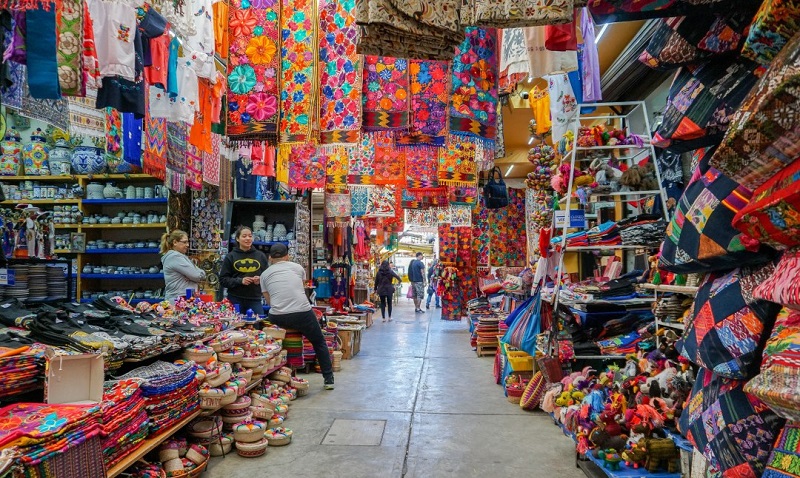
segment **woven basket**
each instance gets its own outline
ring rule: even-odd
[[[239,415],[233,416],[221,416],[222,422],[226,425],[235,425],[241,423],[241,422],[252,418],[248,408],[247,413]],[[228,429],[232,430],[233,428],[229,426]]]
[[[225,351],[233,347],[234,343],[233,339],[225,337],[227,338],[221,338],[213,341],[209,344],[213,349],[217,353]]]
[[[229,435],[225,435],[220,439],[221,443],[215,441],[209,444],[209,451],[210,455],[215,457],[222,456],[231,452],[234,439]]]
[[[287,445],[291,443],[293,434],[292,430],[280,427],[270,429],[265,432],[265,436],[268,440],[269,446],[283,446]]]
[[[301,378],[295,377],[293,377],[290,383],[292,387],[296,389],[299,393],[300,390],[308,390],[309,388],[309,382],[306,380]]]
[[[231,363],[237,363],[242,361],[244,357],[244,353],[242,349],[234,347],[226,351],[218,353],[218,360],[222,362]]]
[[[206,439],[219,434],[222,430],[222,425],[218,417],[211,417],[207,418],[204,418],[194,421],[188,425],[187,432],[189,436],[200,439]]]
[[[194,444],[189,447],[186,454],[186,458],[193,462],[196,465],[201,465],[208,460],[208,450],[200,444]]]
[[[309,391],[307,387],[306,389],[297,389],[297,397],[302,397],[308,395]]]
[[[232,373],[231,366],[223,364],[218,370],[216,375],[208,374],[206,376],[206,383],[213,387],[219,387],[230,379]]]
[[[199,465],[191,469],[182,468],[182,471],[171,471],[167,470],[166,476],[170,478],[195,478],[199,476],[206,470],[208,463],[208,457],[206,457],[206,460]],[[183,466],[183,463],[180,464]]]
[[[257,422],[249,421],[237,424],[234,428],[234,438],[238,446],[239,443],[252,443],[260,441],[264,436],[266,428],[263,422]]]
[[[185,476],[188,472],[185,471],[182,460],[179,458],[174,458],[163,462],[163,466],[169,477],[181,476],[181,475]]]
[[[214,353],[213,350],[205,352],[202,352],[191,349],[185,349],[183,355],[186,360],[190,360],[196,363],[201,365],[206,363],[210,358],[212,358]]]
[[[289,405],[283,404],[277,406],[274,411],[274,415],[278,415],[285,419],[284,420],[288,418],[289,409]]]
[[[257,369],[263,366],[267,361],[267,357],[262,355],[252,357],[245,357],[240,361],[240,365],[241,365],[250,369]]]
[[[236,445],[237,453],[241,456],[247,458],[251,458],[261,456],[265,454],[268,446],[268,442],[266,438],[263,438],[258,441],[253,443],[237,443]]]
[[[267,408],[274,411],[275,405],[271,400],[269,396],[256,392],[250,394],[251,400],[251,405],[257,407],[262,407]]]
[[[235,402],[224,406],[222,412],[223,416],[238,416],[247,413],[248,410],[251,404],[251,399],[247,396],[242,396],[237,398]]]
[[[262,330],[268,337],[272,337],[274,339],[284,339],[286,335],[286,330],[281,328],[266,328]]]
[[[240,369],[240,370],[236,372],[237,377],[242,378],[244,378],[248,383],[252,383],[253,370],[251,369]]]
[[[220,402],[220,406],[226,406],[233,403],[237,400],[237,392],[235,388],[227,388],[226,393],[223,397]]]
[[[268,428],[273,428],[282,426],[284,419],[282,416],[278,415],[273,415],[272,417],[267,424]]]
[[[247,333],[239,331],[229,332],[228,337],[232,339],[235,345],[240,346],[251,342],[251,337]]]
[[[162,447],[159,451],[159,461],[164,462],[168,462],[168,461],[180,458],[180,452],[178,448],[169,446],[171,447]]]
[[[271,380],[282,382],[285,383],[289,383],[292,379],[291,373],[291,369],[284,367],[268,375]]]

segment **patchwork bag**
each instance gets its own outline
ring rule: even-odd
[[[700,367],[692,392],[680,417],[680,429],[694,447],[702,452],[710,467],[718,472],[723,478],[759,478],[763,473],[775,440],[784,422],[759,399],[743,390],[744,382],[721,377],[706,369]]]
[[[742,56],[762,64],[769,64],[774,58],[800,29],[800,0],[764,0],[752,23],[742,50]]]
[[[756,84],[758,65],[752,61],[740,58],[730,58],[696,65],[688,65],[680,70],[671,85],[662,123],[657,129],[653,138],[654,145],[675,152],[685,152],[719,143],[727,130],[732,115],[739,107],[752,87]]]
[[[687,359],[700,366],[711,370],[721,377],[736,379],[748,379],[757,373],[764,344],[773,325],[779,306],[762,300],[747,304],[743,296],[739,276],[740,271],[737,269],[726,273],[713,273],[708,275],[699,289],[690,314],[691,319],[682,338],[676,345],[677,350]]]
[[[675,273],[695,273],[729,269],[766,262],[774,255],[774,251],[734,229],[731,225],[734,215],[746,205],[752,193],[713,168],[709,168],[704,174],[698,168],[677,205],[672,219],[666,230],[666,238],[662,244],[659,263],[662,268]]]
[[[768,300],[785,306],[794,309],[800,310],[800,281],[797,280],[800,275],[800,247],[784,252],[772,273],[760,284],[754,289],[753,294],[755,298]]]
[[[691,16],[716,12],[728,12],[740,9],[744,6],[754,3],[759,4],[753,0],[739,0],[735,1],[723,0],[593,0],[587,5],[597,24],[682,16]]]
[[[797,159],[800,155],[800,89],[800,35],[796,35],[791,41],[771,63],[769,68],[743,102],[741,108],[733,115],[728,132],[710,161],[710,165],[752,190],[765,183],[779,171]]]
[[[787,168],[781,171],[755,190],[749,203],[734,216],[733,226],[749,236],[777,249],[783,249],[800,245],[800,161],[795,161]]]
[[[800,424],[787,423],[778,436],[767,463],[767,467],[761,478],[800,478]]]
[[[800,420],[800,356],[800,311],[783,308],[779,314],[774,327],[763,352],[763,362],[761,366],[761,373],[747,383],[744,390],[757,397],[765,403],[779,416],[796,422]]]

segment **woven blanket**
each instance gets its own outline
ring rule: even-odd
[[[405,184],[405,148],[397,148],[394,143],[394,135],[390,132],[383,132],[375,135],[375,155],[373,164],[374,170],[373,182],[376,184]]]
[[[67,96],[82,96],[84,90],[83,65],[83,16],[84,10],[82,0],[62,0],[61,7],[56,16],[58,35],[56,58],[58,66],[58,79],[62,95]]]
[[[281,142],[306,142],[309,138],[314,118],[314,95],[316,63],[317,59],[316,51],[317,45],[315,17],[316,0],[294,0],[281,2],[281,36],[282,40],[281,55],[281,91],[280,132]]]
[[[457,205],[474,207],[477,203],[478,199],[478,188],[475,186],[448,186],[448,193],[449,203],[452,205]]]
[[[212,152],[210,153],[203,152],[202,157],[202,178],[205,183],[215,186],[219,186],[220,180],[220,159],[221,135],[212,132],[211,137]]]
[[[403,147],[405,158],[406,183],[409,188],[425,188],[438,186],[438,176],[437,178],[439,148],[427,145],[415,145],[417,146]]]
[[[192,190],[201,190],[203,177],[202,171],[203,153],[194,145],[187,141],[186,158],[186,186]]]
[[[476,136],[489,140],[494,140],[496,135],[496,118],[498,97],[497,90],[496,30],[466,27],[467,36],[458,48],[453,63],[450,110],[450,132]]]
[[[24,81],[20,112],[22,116],[40,121],[54,126],[64,131],[70,131],[68,103],[65,99],[60,99],[56,100],[50,99],[38,99],[31,97],[27,81]]]
[[[376,132],[363,132],[359,147],[355,148],[348,148],[348,169],[347,184],[372,184],[374,174],[375,174],[374,164],[375,150],[375,138]]]
[[[326,166],[326,192],[339,193],[346,191],[347,187],[347,179],[349,168],[349,155],[348,150],[354,147],[334,146],[323,146],[319,148],[322,153],[327,155]]]
[[[453,186],[473,186],[477,185],[477,166],[475,161],[476,149],[476,144],[468,138],[463,136],[450,134],[448,138],[448,143],[446,148],[439,153],[438,171],[437,175],[439,184]]]
[[[6,447],[15,444],[22,446],[28,446],[41,443],[83,425],[84,420],[88,426],[92,421],[98,422],[100,416],[100,407],[83,405],[51,405],[36,403],[16,403],[0,409],[0,446]]]
[[[165,185],[170,189],[178,193],[182,193],[186,191],[186,152],[188,132],[186,124],[181,122],[167,122],[166,172]]]
[[[365,217],[394,217],[396,214],[396,186],[376,186],[371,188],[365,213]]]
[[[449,62],[417,60],[410,60],[411,122],[411,133],[402,137],[402,142],[409,144],[427,144],[437,146],[444,146],[448,126],[447,114],[450,74]]]
[[[473,239],[472,248],[476,257],[478,267],[489,267],[490,246],[489,225],[488,227],[489,214],[489,210],[485,208],[484,198],[481,197],[476,208],[473,209],[472,226]]]
[[[278,27],[279,3],[268,0],[231,0],[229,7],[229,19],[228,30],[230,39],[227,86],[227,136],[234,141],[261,140],[276,144],[279,116],[279,82],[278,73],[281,67],[280,60],[280,34]]]
[[[294,145],[292,148],[288,182],[289,186],[300,189],[321,188],[325,187],[327,154],[310,144],[304,144],[300,145]]]
[[[513,237],[514,244],[519,245],[527,243],[526,222],[526,189],[522,189],[508,188],[509,201],[508,210],[508,232],[509,238]],[[525,267],[527,252],[525,248],[517,246],[509,248],[507,254],[506,265],[512,267]]]
[[[373,56],[364,56],[363,86],[363,130],[398,130],[407,129],[409,125],[409,86],[408,61],[400,58]]]
[[[361,58],[356,51],[358,36],[358,28],[355,22],[355,1],[322,0],[320,4],[319,17],[320,29],[319,33],[320,109],[320,143],[325,144],[358,144],[361,125],[362,65]]]
[[[369,204],[371,191],[375,188],[371,185],[347,185],[350,191],[351,207],[351,215],[355,217],[360,217],[366,214]]]
[[[167,119],[163,118],[153,118],[149,113],[149,106],[146,106],[146,111],[148,112],[145,117],[144,130],[144,145],[143,170],[145,173],[160,179],[164,180],[166,176]],[[149,95],[145,95],[146,105],[149,103]]]
[[[111,167],[111,163],[118,164],[123,156],[122,129],[122,114],[117,110],[107,106],[104,110],[105,118],[105,146],[107,158]]]
[[[104,137],[105,131],[105,117],[102,110],[95,109],[97,93],[95,89],[86,88],[86,97],[77,97],[71,96],[67,98],[70,124],[70,133],[74,136],[82,136],[88,138],[99,138]],[[146,102],[148,95],[145,95]]]

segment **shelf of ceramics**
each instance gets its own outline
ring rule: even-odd
[[[76,229],[80,227],[80,225],[78,224],[56,224],[54,225],[55,229]]]
[[[53,175],[45,175],[41,176],[0,176],[0,181],[59,181],[72,182],[77,180],[79,176]]]
[[[144,198],[142,199],[85,199],[82,201],[84,205],[91,205],[93,204],[102,205],[137,204],[168,204],[168,198]]]
[[[90,249],[86,248],[85,254],[116,254],[120,255],[135,254],[158,254],[161,250],[157,248],[138,248],[106,249]]]
[[[164,276],[162,273],[156,274],[101,274],[103,273],[97,274],[91,273],[85,274],[81,273],[81,279],[93,279],[116,280],[128,279],[139,280],[154,280],[159,279],[163,280]]]
[[[17,200],[8,200],[0,202],[0,204],[5,205],[11,205],[26,204],[37,205],[60,204],[78,204],[82,201],[79,199],[21,199]]]
[[[138,229],[155,228],[166,229],[167,225],[166,223],[154,223],[152,224],[82,224],[81,227],[83,229]]]

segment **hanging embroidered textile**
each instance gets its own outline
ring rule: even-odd
[[[402,148],[404,153],[406,164],[405,163],[406,183],[409,188],[426,188],[438,186],[438,162],[439,148],[428,145],[415,145]]]
[[[231,158],[233,156],[233,152],[227,139],[223,138],[221,145],[220,167],[220,171],[219,175],[220,179],[219,189],[220,201],[228,201],[233,198],[232,183],[233,172]]]
[[[105,120],[105,145],[106,159],[111,170],[116,172],[114,167],[120,163],[123,155],[122,132],[122,116],[119,111],[110,107],[104,108]]]
[[[505,88],[510,87],[522,81],[529,76],[530,65],[525,40],[523,28],[510,28],[502,30],[501,49],[501,55],[499,69],[499,88]]]
[[[496,138],[496,117],[498,97],[497,84],[496,30],[473,27],[466,27],[467,36],[458,48],[453,61],[450,107],[450,132],[480,137],[492,141]]]
[[[289,187],[301,189],[320,188],[325,187],[327,154],[317,149],[314,145],[308,144],[293,145],[292,149],[288,183]]]
[[[165,118],[155,118],[151,116],[149,104],[149,95],[145,95],[146,109],[146,114],[144,122],[144,143],[143,170],[145,174],[148,174],[162,180],[166,179],[167,121]]]
[[[362,126],[364,130],[397,130],[409,128],[409,86],[408,61],[401,58],[374,56],[364,56],[363,86],[363,121]]]
[[[401,207],[407,209],[425,209],[439,207],[444,207],[448,206],[448,189],[445,187],[435,187],[431,188],[411,188],[403,189],[401,193]]]
[[[60,99],[56,100],[50,99],[37,99],[32,97],[29,90],[28,81],[23,81],[23,92],[20,112],[22,116],[40,121],[53,126],[64,131],[69,131],[70,127],[69,120],[69,111],[66,99]]]
[[[362,66],[360,57],[355,50],[358,39],[358,27],[355,22],[355,0],[322,0],[320,4],[319,18],[320,24],[319,38],[320,104],[320,143],[325,144],[358,144],[361,125]]]
[[[448,126],[447,119],[447,114],[450,74],[449,62],[417,60],[409,60],[409,76],[411,96],[411,130],[409,134],[402,135],[400,139],[405,144],[427,144],[442,147],[445,141]]]
[[[220,180],[220,173],[221,135],[215,133],[211,133],[211,143],[212,149],[211,153],[202,152],[202,181],[210,185],[219,186]]]
[[[439,289],[443,307],[441,316],[443,320],[460,320],[466,313],[466,302],[475,296],[473,275],[474,267],[472,253],[472,230],[468,227],[453,227],[447,224],[440,224],[438,229],[439,237],[439,258],[445,267]]]
[[[459,205],[450,205],[446,210],[446,220],[454,227],[472,227],[472,207]]]
[[[489,264],[493,267],[499,267],[506,266],[507,256],[510,250],[516,248],[516,244],[512,242],[509,233],[508,225],[509,207],[489,210],[487,224],[489,241],[491,245],[489,253]]]
[[[281,65],[281,90],[280,133],[282,142],[305,142],[309,140],[314,119],[314,94],[312,90],[315,84],[316,58],[317,44],[315,18],[316,0],[311,0],[282,0],[281,23],[282,32]]]
[[[197,191],[202,190],[202,181],[203,177],[202,170],[202,158],[203,152],[190,142],[188,142],[186,152],[186,184],[189,189]]]
[[[348,175],[347,184],[372,184],[374,174],[375,136],[378,132],[363,132],[361,139],[360,146],[355,148],[348,148]]]
[[[489,217],[489,211],[485,206],[484,198],[480,196],[478,206],[472,210],[472,226],[473,242],[472,246],[478,267],[489,267],[490,246],[489,227],[488,223]]]
[[[438,227],[439,221],[439,213],[443,208],[429,208],[425,209],[405,209],[405,221],[409,226],[416,227],[435,229]]]
[[[123,158],[126,164],[120,166],[121,172],[137,172],[141,171],[142,165],[142,154],[143,118],[135,118],[133,113],[122,113],[122,124]]]
[[[375,135],[375,155],[373,163],[374,171],[373,184],[401,184],[405,183],[405,148],[397,148],[394,143],[394,135],[390,132],[382,132]]]
[[[518,246],[522,244],[527,244],[526,223],[526,189],[522,189],[508,188],[509,204],[506,209],[508,209],[508,227],[507,231],[510,239],[512,239],[516,247],[509,247],[507,252],[506,265],[510,267],[526,267],[527,253],[526,249]]]
[[[352,205],[349,190],[341,193],[332,193],[326,192],[325,197],[325,214],[326,218],[349,218],[351,215]]]
[[[289,176],[291,149],[291,145],[286,144],[282,144],[278,146],[276,162],[276,181],[283,183],[288,183]]]
[[[351,204],[351,215],[355,217],[360,217],[366,214],[369,203],[371,191],[375,186],[367,185],[349,185]]]
[[[84,38],[83,14],[84,14],[83,2],[79,0],[62,0],[61,6],[56,13],[58,34],[57,48],[58,78],[62,96],[83,96],[84,87],[83,76],[83,58],[82,54]]]
[[[5,84],[0,85],[0,99],[5,106],[19,110],[22,106],[23,86],[25,79],[25,66],[9,60],[7,63],[10,84]],[[7,39],[12,36],[10,32],[7,32],[6,37]],[[7,44],[11,40],[5,40]]]
[[[278,28],[279,3],[275,0],[231,0],[229,7],[230,18],[228,27],[230,42],[227,72],[227,136],[233,141],[261,140],[276,144],[279,115],[279,81],[278,74],[281,68],[279,49],[280,35]]]
[[[370,192],[366,210],[364,215],[367,217],[395,217],[396,213],[395,207],[396,203],[396,186],[373,186]]]
[[[438,173],[437,174],[439,185],[462,186],[477,186],[476,144],[468,138],[451,134],[448,138],[448,144],[446,148],[439,153]]]
[[[475,186],[447,186],[448,194],[448,200],[451,205],[457,205],[473,207],[477,204],[478,198],[478,188]]]
[[[327,155],[326,168],[326,192],[338,193],[346,191],[349,166],[349,149],[355,149],[352,147],[332,146],[325,145],[319,149]]]
[[[104,137],[105,131],[105,117],[103,111],[99,110],[95,107],[97,94],[97,89],[86,88],[86,97],[77,97],[73,96],[67,97],[71,135],[89,138],[99,138]]]
[[[186,124],[182,122],[170,122],[167,122],[166,174],[165,183],[169,189],[177,193],[182,193],[186,192],[186,150],[188,133]]]
[[[498,102],[498,109],[496,117],[497,124],[496,129],[496,137],[493,159],[497,159],[504,158],[506,155],[502,108],[502,103]],[[482,161],[476,158],[479,163],[479,170],[482,171],[490,169],[494,166],[494,161],[491,162],[491,166],[487,166],[484,161]],[[480,159],[481,155],[475,155]]]

